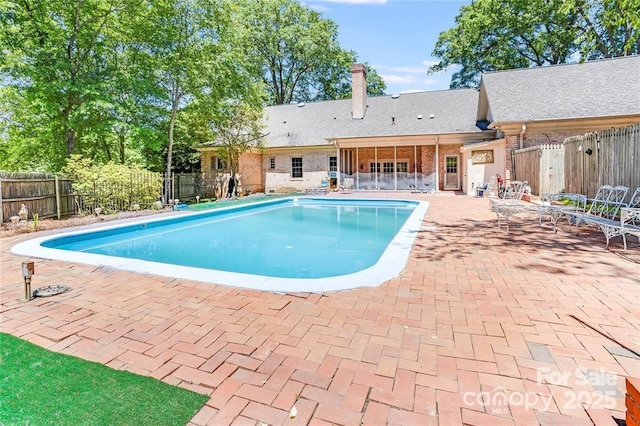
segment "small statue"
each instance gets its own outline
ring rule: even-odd
[[[28,217],[28,210],[25,205],[26,204],[22,204],[18,214],[19,218],[20,216],[21,221],[26,221]]]

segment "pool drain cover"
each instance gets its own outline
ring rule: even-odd
[[[33,297],[48,297],[56,295],[70,291],[71,289],[70,287],[62,285],[54,285],[52,286],[47,286],[36,289],[33,293]]]

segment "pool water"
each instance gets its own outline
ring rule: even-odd
[[[182,278],[181,267],[198,271],[198,278],[208,271],[208,281],[231,285],[228,276],[240,275],[244,281],[253,276],[256,282],[290,280],[313,280],[330,278],[347,280],[355,278],[354,274],[371,269],[376,265],[415,212],[421,219],[427,209],[421,203],[410,201],[290,198],[204,212],[191,213],[162,220],[152,220],[116,227],[48,238],[38,243],[43,250],[64,251],[69,252],[69,260],[95,264],[107,264],[125,269],[164,274],[173,270]],[[383,262],[388,268],[399,261],[403,269],[408,253],[405,242],[404,259],[395,257]],[[131,260],[141,261],[144,268],[129,267]],[[403,236],[410,239],[409,251],[417,228],[413,222],[413,234]],[[350,283],[342,283],[339,287],[349,288]],[[154,270],[149,265],[164,265]],[[395,264],[391,269],[399,269]]]

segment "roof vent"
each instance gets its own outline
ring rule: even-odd
[[[302,103],[299,103],[298,106],[300,108],[305,106],[306,105],[303,101]]]
[[[434,119],[435,117],[435,115],[434,114],[430,114],[429,117],[430,119]]]
[[[417,114],[417,119],[420,120],[423,118],[421,114],[419,114],[418,116]]]
[[[394,94],[390,97],[392,97],[392,99],[397,99],[401,96],[398,94]]]

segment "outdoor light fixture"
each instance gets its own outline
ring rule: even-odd
[[[29,301],[32,299],[31,288],[31,278],[34,273],[34,262],[22,262],[22,274],[24,279],[25,287],[25,300]]]

